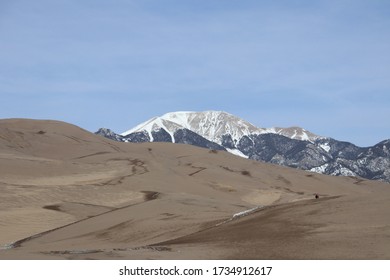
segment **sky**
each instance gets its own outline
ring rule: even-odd
[[[63,120],[93,132],[102,126],[121,133],[155,116],[174,111],[194,111],[217,110],[225,111],[242,118],[260,127],[281,127],[300,126],[316,134],[354,143],[360,146],[370,146],[390,137],[390,1],[384,0],[300,0],[52,0],[0,0],[0,118],[23,118]]]

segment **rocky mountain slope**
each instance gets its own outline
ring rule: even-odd
[[[224,112],[212,111],[204,112],[178,112],[168,113],[160,117],[153,118],[121,134],[117,134],[108,129],[101,129],[95,133],[120,142],[164,142],[183,143],[216,150],[226,150],[234,154],[254,160],[277,164],[329,175],[358,176],[368,179],[390,182],[390,140],[383,141],[374,146],[362,148],[348,142],[338,141],[332,138],[319,136],[302,128],[297,127],[285,128],[259,128],[244,120]]]

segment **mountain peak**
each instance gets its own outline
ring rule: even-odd
[[[152,140],[152,132],[162,128],[172,136],[179,129],[188,129],[202,136],[210,141],[220,144],[222,143],[224,135],[230,135],[233,142],[238,142],[243,136],[247,135],[271,133],[278,134],[294,139],[313,141],[321,137],[303,129],[298,127],[284,128],[259,128],[247,121],[224,111],[218,111],[210,110],[201,112],[189,111],[180,111],[167,113],[159,117],[155,117],[121,134],[123,136],[136,132],[146,132]]]
[[[278,134],[285,136],[289,138],[294,139],[306,141],[311,141],[323,138],[307,130],[300,127],[294,126],[293,127],[283,128],[278,128],[280,127],[275,128],[275,132]]]
[[[204,137],[209,140],[220,144],[222,141],[222,136],[228,134],[232,136],[233,140],[238,141],[243,136],[249,134],[257,134],[263,131],[250,123],[226,112],[222,111],[205,111],[201,112],[185,111],[181,111],[177,112],[166,113],[160,117],[155,117],[121,134],[121,135],[125,136],[131,133],[145,131],[151,136],[151,132],[162,128],[170,134],[172,134],[179,129],[188,129]]]

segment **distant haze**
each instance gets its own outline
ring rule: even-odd
[[[260,127],[281,127],[300,126],[316,134],[354,143],[360,146],[369,146],[389,138],[390,124],[390,2],[377,0],[301,1],[171,0],[161,1],[139,0],[94,1],[58,0],[15,0],[0,2],[0,94],[2,108],[0,118],[15,118],[54,119],[73,123],[94,132],[100,127],[108,127],[120,133],[153,117],[174,111],[222,110],[242,118]]]

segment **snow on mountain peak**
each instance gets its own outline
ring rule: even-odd
[[[155,117],[121,134],[123,137],[134,132],[146,131],[153,142],[152,132],[162,128],[168,132],[171,136],[179,129],[188,129],[202,136],[208,140],[220,144],[222,143],[222,136],[229,134],[234,142],[238,142],[245,135],[270,133],[274,133],[295,139],[313,141],[320,137],[299,127],[283,128],[270,128],[266,129],[257,127],[250,123],[242,119],[223,111],[206,111],[202,112],[184,111],[166,113],[159,117]]]
[[[275,132],[278,134],[285,136],[289,138],[300,140],[309,141],[317,140],[317,139],[321,138],[321,137],[310,132],[300,127],[291,127],[287,128],[275,128]]]
[[[213,142],[220,144],[222,139],[222,136],[226,134],[230,134],[234,140],[238,141],[242,136],[250,134],[262,133],[257,127],[244,120],[222,111],[206,111],[202,112],[182,111],[174,112],[167,113],[160,117],[155,117],[121,134],[123,137],[131,133],[141,131],[147,131],[151,138],[151,131],[156,130],[163,127],[168,133],[173,134],[178,129],[187,128]]]

